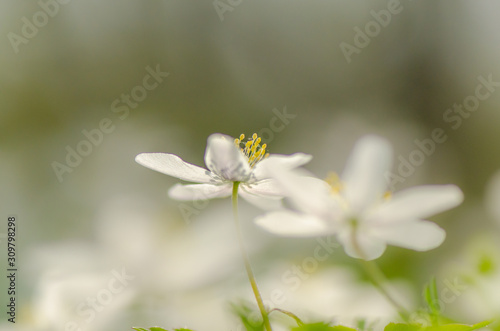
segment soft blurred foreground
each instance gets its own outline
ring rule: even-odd
[[[244,330],[231,310],[231,303],[254,302],[236,245],[230,199],[185,204],[168,199],[166,190],[179,181],[137,165],[133,157],[142,152],[170,152],[202,167],[206,138],[212,133],[261,135],[271,153],[288,154],[300,151],[315,156],[306,168],[322,179],[331,171],[341,172],[354,142],[367,132],[384,136],[395,146],[394,191],[415,185],[454,183],[462,188],[466,200],[460,207],[431,219],[447,231],[445,244],[425,254],[392,247],[377,261],[390,280],[390,288],[413,310],[424,307],[422,287],[435,276],[444,314],[467,324],[500,316],[500,211],[499,96],[500,76],[497,15],[500,4],[494,1],[409,1],[348,1],[210,1],[199,3],[180,1],[39,1],[1,2],[0,103],[0,156],[2,221],[0,229],[1,265],[5,271],[7,216],[17,216],[17,318],[13,325],[2,312],[1,330],[129,330],[133,326],[189,327],[197,331]],[[306,321],[324,320],[354,326],[362,319],[376,330],[399,316],[370,283],[355,260],[348,258],[333,238],[290,239],[273,236],[256,227],[251,221],[262,212],[242,201],[240,208],[244,237],[266,304],[293,311]],[[7,304],[8,278],[0,279],[2,306]],[[290,319],[276,316],[277,325],[294,325]],[[321,261],[314,257],[319,250],[329,258]]]

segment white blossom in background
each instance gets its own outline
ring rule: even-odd
[[[241,255],[234,248],[236,244],[231,224],[232,211],[218,204],[210,205],[200,217],[200,221],[187,226],[180,226],[177,222],[164,222],[177,216],[136,194],[117,197],[103,202],[96,214],[96,228],[95,241],[66,241],[47,244],[29,252],[25,258],[30,266],[30,272],[39,275],[37,282],[33,284],[33,295],[19,310],[18,329],[25,325],[28,330],[42,331],[71,329],[72,322],[76,323],[81,330],[130,329],[131,325],[148,325],[153,322],[169,330],[175,327],[188,326],[196,330],[216,331],[231,328],[234,317],[227,309],[229,300],[238,300],[246,296],[248,288],[245,276],[241,271]],[[255,234],[249,237],[252,242],[250,257],[264,250],[266,242]],[[249,205],[241,205],[242,213],[253,218],[259,211]],[[259,232],[251,223],[242,224],[243,228],[253,228]],[[98,307],[93,317],[92,304]],[[116,275],[125,272],[125,280]],[[106,295],[109,290],[113,296]],[[127,284],[120,283],[120,279]]]
[[[373,287],[371,283],[361,281],[356,273],[349,268],[338,266],[321,268],[311,273],[302,274],[290,272],[290,265],[277,265],[272,275],[267,277],[261,284],[264,293],[264,297],[270,304],[294,313],[305,321],[319,320],[356,328],[357,320],[364,319],[367,326],[373,326],[373,330],[382,330],[386,324],[398,318],[398,312],[377,289]],[[406,280],[392,280],[389,284],[393,294],[408,307],[412,306],[414,298],[410,284]],[[269,294],[274,292],[281,293],[273,297]],[[278,312],[272,312],[278,316]]]
[[[136,156],[136,161],[140,164],[151,169],[185,181],[199,183],[186,185],[178,184],[169,189],[169,196],[174,199],[188,201],[227,197],[231,195],[234,181],[240,183],[238,193],[247,201],[263,209],[274,209],[280,207],[283,193],[271,178],[264,175],[263,169],[268,162],[273,162],[287,169],[293,169],[303,165],[311,160],[311,156],[300,153],[289,155],[270,155],[266,152],[267,144],[260,144],[261,140],[255,133],[246,143],[243,135],[236,139],[222,134],[213,134],[209,136],[205,153],[205,163],[208,170],[191,164],[184,161],[176,155],[163,153],[142,153]]]
[[[459,205],[464,198],[460,189],[453,185],[434,185],[420,186],[403,190],[391,196],[387,193],[387,183],[384,176],[390,169],[392,161],[392,150],[390,144],[384,139],[377,136],[369,135],[362,138],[357,142],[340,178],[331,175],[327,182],[300,176],[271,162],[266,167],[268,174],[278,182],[293,202],[297,210],[282,210],[269,213],[256,219],[256,223],[272,233],[288,236],[307,236],[336,235],[349,256],[369,260],[376,259],[382,255],[388,244],[420,251],[425,251],[438,247],[445,239],[445,231],[425,218]]]
[[[442,297],[442,310],[446,316],[472,324],[478,321],[500,317],[500,273],[500,233],[493,231],[482,231],[469,237],[467,241],[462,244],[463,248],[461,254],[439,267],[438,287],[447,292]],[[483,216],[481,212],[469,214],[467,218],[472,222]]]

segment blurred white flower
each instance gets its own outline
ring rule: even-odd
[[[209,170],[187,163],[175,155],[163,153],[144,153],[137,155],[136,162],[153,170],[190,182],[201,183],[185,185],[178,184],[169,189],[169,197],[178,200],[206,200],[206,199],[227,197],[231,195],[234,182],[240,182],[238,194],[249,202],[263,209],[272,209],[280,206],[283,195],[281,191],[274,181],[263,175],[263,168],[267,162],[272,161],[287,169],[292,169],[300,166],[310,161],[312,156],[300,153],[289,155],[272,155],[267,158],[266,144],[260,145],[261,139],[255,133],[246,143],[242,142],[244,134],[238,140],[222,134],[213,134],[209,136],[205,156],[205,164]],[[245,145],[240,149],[240,144]]]
[[[117,325],[117,321],[124,320],[128,309],[137,295],[136,290],[126,279],[120,279],[120,270],[114,270],[110,272],[97,272],[75,273],[70,271],[52,270],[42,274],[36,289],[32,307],[33,319],[37,327],[49,330],[58,330],[77,329],[82,331],[98,329],[105,329],[112,325]]]
[[[363,282],[355,272],[345,267],[324,267],[310,273],[303,269],[296,269],[288,265],[277,266],[274,276],[267,277],[267,281],[261,284],[266,293],[275,293],[274,297],[270,296],[264,298],[272,308],[276,306],[294,313],[305,321],[321,320],[356,328],[357,320],[365,320],[369,326],[373,326],[375,330],[380,330],[388,323],[398,318],[398,312],[386,299],[380,292],[369,283]],[[391,294],[396,295],[399,301],[408,306],[413,306],[414,297],[409,283],[401,279],[390,281]]]
[[[498,234],[493,231],[486,233],[479,233],[462,243],[463,251],[451,261],[440,266],[438,288],[440,288],[441,310],[446,316],[471,324],[481,321],[500,317],[500,273],[500,242]]]
[[[347,254],[353,257],[369,260],[380,257],[388,244],[420,251],[425,251],[438,247],[445,239],[445,232],[435,224],[423,219],[456,206],[462,202],[463,195],[460,189],[454,185],[422,186],[403,190],[389,197],[386,191],[387,183],[384,176],[388,171],[392,162],[392,149],[387,140],[369,134],[357,142],[340,179],[331,176],[326,182],[311,178],[299,176],[290,171],[280,168],[279,164],[269,164],[266,170],[282,187],[287,192],[298,211],[283,210],[269,213],[256,219],[256,223],[270,232],[288,236],[314,236],[335,234],[344,247]]]
[[[33,284],[33,295],[29,302],[19,310],[19,321],[17,327],[26,325],[28,330],[42,331],[71,329],[74,322],[83,331],[93,329],[128,328],[132,325],[148,325],[152,323],[169,327],[186,325],[196,330],[215,330],[228,329],[234,318],[227,310],[227,298],[246,296],[248,290],[245,276],[241,271],[241,257],[235,247],[235,238],[230,227],[222,226],[231,216],[231,210],[218,204],[210,205],[199,221],[186,227],[174,222],[164,222],[164,218],[174,218],[168,210],[136,194],[117,197],[104,201],[96,216],[96,239],[91,242],[66,241],[46,244],[30,251],[26,257],[29,273],[38,275],[37,282]],[[265,244],[259,230],[260,238],[257,234],[249,237],[253,244],[250,256],[261,252]],[[127,285],[119,292],[120,283],[110,283],[117,273],[125,272]],[[242,205],[242,213],[253,219],[259,211],[248,205]],[[233,282],[243,290],[235,294],[233,286],[228,286],[228,282]],[[252,229],[252,224],[241,224],[246,229]],[[226,323],[228,328],[220,327]]]

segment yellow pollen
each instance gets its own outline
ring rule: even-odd
[[[386,191],[383,196],[384,199],[386,200],[390,200],[392,197],[392,193],[390,191]]]
[[[334,193],[338,194],[343,189],[343,185],[338,175],[334,172],[330,172],[325,180],[329,185],[331,188],[331,192]]]
[[[268,157],[269,153],[266,152],[267,144],[260,145],[262,138],[258,137],[256,133],[254,133],[251,138],[248,138],[248,141],[244,142],[245,135],[241,134],[239,137],[234,140],[236,146],[238,146],[246,157],[251,168],[256,164],[263,159]]]

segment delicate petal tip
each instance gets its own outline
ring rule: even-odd
[[[251,170],[247,159],[234,143],[234,138],[220,133],[216,133],[209,136],[207,140],[207,145],[205,153],[205,164],[210,170],[222,178],[229,181],[246,181],[250,174]]]
[[[272,159],[276,160],[280,164],[288,169],[293,169],[297,167],[299,167],[308,163],[312,160],[313,156],[309,154],[297,152],[289,155],[281,154],[271,154],[268,159]]]
[[[327,226],[324,221],[311,215],[293,212],[288,210],[280,210],[257,217],[254,222],[263,229],[271,233],[278,235],[290,237],[307,237],[322,236],[331,234],[331,230]]]
[[[409,188],[395,193],[390,200],[383,204],[373,213],[371,217],[378,222],[383,223],[397,222],[406,220],[423,219],[453,208],[461,204],[464,200],[464,196],[460,188],[454,185],[424,185]]]
[[[136,162],[141,165],[149,168],[152,166],[154,161],[151,159],[153,158],[155,154],[160,154],[158,153],[139,153],[135,158],[135,162]]]
[[[339,240],[343,246],[346,254],[354,258],[362,259],[367,260],[373,260],[378,258],[384,253],[386,248],[386,244],[383,240],[361,233],[356,234],[356,242],[353,241],[353,237],[352,230],[348,230],[343,232],[338,235]]]
[[[388,244],[418,251],[426,251],[434,249],[440,246],[444,241],[446,237],[446,232],[436,224],[428,221],[415,220],[415,221],[395,223],[376,229],[374,235],[378,238],[387,242]]]
[[[435,198],[438,199],[441,204],[441,208],[438,212],[445,211],[456,207],[460,205],[464,200],[464,195],[462,190],[457,186],[453,184],[449,184],[447,185],[433,185],[428,187],[434,187],[439,195],[440,196]]]
[[[448,191],[449,197],[450,208],[456,207],[457,206],[461,204],[464,200],[464,195],[462,190],[457,186],[452,184],[448,184],[443,187]]]
[[[135,161],[139,164],[148,168],[185,181],[204,183],[213,183],[217,182],[216,176],[214,176],[207,170],[184,161],[176,155],[164,153],[141,153],[135,157]]]
[[[353,209],[361,212],[372,204],[386,190],[387,184],[385,177],[386,172],[391,168],[392,162],[392,148],[389,142],[385,139],[381,137],[373,135],[367,135],[359,139],[356,143],[347,161],[343,172],[341,178],[345,186],[345,196],[351,205]]]
[[[209,136],[207,139],[207,144],[210,144],[211,141],[216,140],[226,140],[232,142],[234,142],[234,138],[228,135],[220,133],[214,133],[210,135]]]
[[[372,134],[368,134],[363,136],[357,140],[353,148],[351,156],[352,159],[376,158],[378,155],[378,158],[388,160],[384,163],[390,167],[392,163],[393,152],[391,143],[387,139],[377,135]]]

